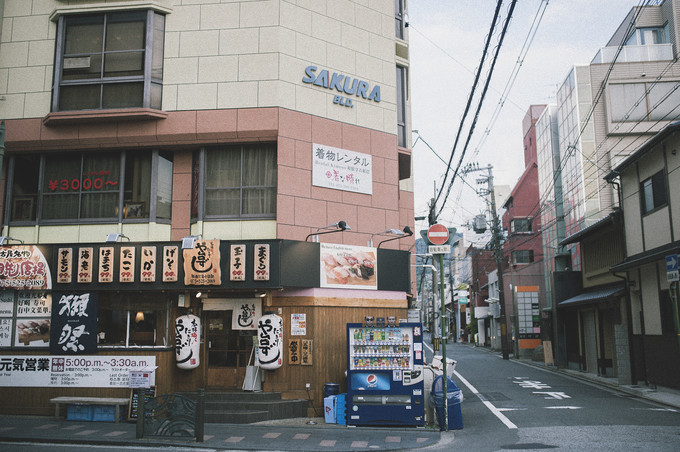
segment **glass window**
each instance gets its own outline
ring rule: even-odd
[[[262,217],[269,218],[274,216],[276,212],[276,190],[277,176],[276,149],[274,145],[268,144],[256,144],[258,145],[236,146],[209,149],[205,151],[205,190],[204,211],[206,217]]]
[[[666,179],[663,169],[642,182],[641,185],[642,208],[643,214],[654,210],[667,204],[666,185]]]
[[[396,80],[397,102],[397,114],[398,136],[398,146],[403,147],[407,147],[407,131],[406,127],[407,117],[406,111],[407,93],[407,78],[406,68],[401,66],[396,66]]]
[[[141,295],[105,293],[100,293],[98,311],[98,346],[116,346],[125,347],[148,346],[168,346],[170,342],[169,333],[170,305],[169,300],[162,295],[148,294]]]
[[[61,16],[59,20],[55,76],[56,80],[54,94],[53,111],[147,107],[160,109],[160,92],[162,84],[162,74],[164,27],[164,16],[150,11],[127,11],[97,14]]]
[[[530,263],[534,261],[534,257],[533,250],[518,250],[516,251],[512,251],[512,260],[513,264],[525,264]]]
[[[510,224],[512,233],[528,233],[532,232],[532,223],[530,218],[517,218],[511,220]]]
[[[612,84],[609,89],[612,121],[636,121],[669,120],[680,118],[680,84],[676,82],[658,82],[651,84],[640,83],[620,84]]]
[[[404,39],[405,18],[404,9],[404,0],[395,0],[395,19],[396,37],[400,39]]]
[[[44,221],[54,223],[71,223],[82,220],[103,221],[145,220],[150,218],[163,219],[170,219],[172,192],[172,154],[144,150],[123,152],[74,154],[54,154],[13,157],[10,163],[12,188],[8,195],[10,199],[8,213],[13,223]],[[152,193],[156,193],[155,200],[156,213],[151,202]],[[154,174],[154,164],[158,167]]]

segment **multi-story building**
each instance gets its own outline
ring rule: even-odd
[[[0,50],[0,116],[5,124],[2,190],[1,322],[0,359],[13,370],[3,374],[1,393],[4,412],[48,414],[53,395],[128,395],[125,383],[130,368],[154,368],[158,393],[209,387],[241,389],[248,367],[275,358],[262,383],[264,389],[307,399],[305,383],[311,383],[310,398],[320,407],[324,382],[338,382],[343,390],[346,365],[345,324],[369,316],[407,318],[412,275],[408,257],[414,240],[403,229],[413,224],[408,82],[409,54],[404,1],[299,2],[283,0],[232,1],[131,0],[119,1],[8,0],[0,2],[2,19]],[[179,316],[194,315],[202,325],[192,367],[178,369]],[[256,337],[259,317],[270,311],[284,320],[274,346]],[[77,365],[59,369],[44,367],[56,355],[78,354]],[[109,356],[121,366],[102,365]]]
[[[581,272],[583,290],[597,283],[582,266],[579,240],[568,239],[594,225],[601,231],[601,220],[609,217],[617,204],[615,187],[605,182],[605,176],[620,162],[666,125],[679,117],[677,88],[679,67],[676,61],[680,30],[676,19],[680,3],[676,0],[664,0],[655,4],[632,8],[605,47],[601,49],[589,65],[575,66],[557,92],[557,105],[546,110],[538,122],[538,160],[541,190],[540,197],[545,231],[543,248],[546,252],[546,276],[553,285],[556,270],[562,279],[567,277],[562,270]],[[597,337],[584,322],[575,329],[565,328],[558,304],[578,294],[562,292],[554,285],[547,295],[553,315],[554,336],[556,341],[579,341],[579,337]],[[580,310],[597,311],[601,298],[584,294]],[[567,360],[563,347],[556,347],[558,365],[564,365]],[[618,348],[619,342],[629,340],[618,334],[607,340]],[[581,370],[596,373],[607,367],[591,365]]]
[[[507,267],[503,269],[506,276],[504,280],[504,302],[508,318],[514,318],[515,355],[529,354],[542,343],[541,324],[543,315],[542,310],[545,305],[542,245],[541,224],[537,159],[536,123],[546,105],[533,105],[528,110],[523,121],[524,151],[525,169],[503,206],[505,211],[502,218],[502,227],[507,233],[507,239],[503,245],[504,258],[507,262]]]

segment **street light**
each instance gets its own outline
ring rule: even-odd
[[[382,241],[378,244],[377,248],[379,248],[381,244],[390,241],[399,239],[405,237],[412,236],[413,232],[409,226],[405,226],[402,231],[396,228],[388,229],[382,232],[373,234],[372,233],[369,241],[368,246],[373,247],[373,237],[377,235],[392,235],[395,236],[390,238]]]
[[[312,236],[316,236],[314,241],[318,241],[318,235],[333,233],[338,232],[342,232],[346,230],[351,230],[351,227],[347,225],[347,224],[343,219],[338,222],[325,227],[320,228],[319,227],[315,233],[311,233],[306,237],[305,242]],[[327,229],[331,229],[332,230],[327,230]],[[333,229],[330,228],[337,228]],[[323,231],[324,232],[318,232]]]

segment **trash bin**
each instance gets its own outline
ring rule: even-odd
[[[338,395],[339,393],[339,384],[335,383],[325,383],[324,388],[324,398],[325,398],[332,395]]]
[[[461,408],[461,403],[463,399],[462,392],[450,378],[447,378],[448,430],[463,429],[463,424]],[[444,409],[443,386],[443,376],[441,375],[434,379],[431,395],[431,399],[437,416],[441,431],[444,429]]]

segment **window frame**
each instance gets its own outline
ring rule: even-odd
[[[408,82],[408,70],[406,66],[396,65],[396,92],[397,124],[397,131],[398,147],[407,148],[407,122]]]
[[[155,149],[149,150],[151,162],[149,178],[149,205],[148,216],[126,218],[126,177],[127,173],[126,162],[127,155],[133,155],[139,151],[138,149],[108,150],[108,154],[118,155],[120,163],[120,181],[118,191],[118,214],[110,217],[82,218],[82,207],[79,194],[78,209],[78,217],[65,219],[44,219],[42,209],[46,194],[44,190],[46,158],[52,154],[42,153],[33,155],[38,157],[39,166],[36,170],[38,175],[33,202],[36,210],[34,219],[24,220],[14,220],[13,208],[16,200],[14,190],[14,181],[16,177],[16,158],[22,157],[21,155],[11,156],[8,165],[7,188],[5,212],[5,217],[9,225],[13,226],[73,224],[99,224],[115,222],[120,223],[141,223],[154,222],[167,224],[171,223],[171,218],[161,218],[157,216],[157,201],[159,171],[158,166],[160,158],[169,154]],[[80,157],[81,169],[83,160],[86,155],[97,155],[98,152],[84,151],[71,154]],[[170,190],[172,195],[172,178]]]
[[[669,197],[667,191],[668,187],[666,173],[664,169],[662,169],[649,177],[641,181],[639,185],[640,201],[640,207],[643,217],[667,206]],[[651,195],[651,205],[648,204],[648,199],[647,195]]]
[[[395,34],[396,38],[401,39],[405,39],[405,27],[406,29],[405,20],[406,20],[405,13],[405,0],[395,0]]]
[[[512,253],[512,265],[525,265],[533,263],[535,258],[533,250],[529,249],[530,250],[514,250],[510,253]],[[527,261],[519,261],[517,256],[522,256],[526,253]]]
[[[513,234],[529,234],[533,233],[533,227],[532,229],[533,224],[531,217],[517,217],[510,220],[510,232]],[[518,230],[516,226],[516,225],[520,224],[526,224],[526,230]]]
[[[278,204],[276,199],[278,191],[278,147],[276,142],[253,143],[247,143],[217,147],[206,147],[202,148],[194,154],[194,161],[192,165],[192,207],[192,217],[192,221],[216,221],[225,219],[232,220],[267,220],[276,219]],[[221,187],[215,186],[208,187],[209,181],[207,176],[208,154],[212,151],[218,151],[236,147],[240,148],[240,186]],[[245,157],[249,147],[256,147],[259,146],[271,146],[274,153],[273,164],[276,173],[273,185],[244,185],[244,171]],[[216,192],[220,190],[239,190],[239,214],[213,213],[208,215],[206,206],[208,198],[207,194],[211,191]],[[268,213],[248,214],[244,213],[244,198],[243,194],[245,190],[258,188],[273,190],[274,202],[274,211]]]
[[[165,13],[152,9],[134,9],[116,9],[74,14],[76,13],[61,14],[57,21],[53,83],[51,106],[51,112],[105,111],[107,110],[147,108],[160,110],[162,101],[164,48],[165,32]],[[96,78],[89,79],[85,78],[67,81],[63,80],[64,70],[66,21],[84,19],[101,15],[104,17],[104,28],[102,37],[105,38],[107,21],[110,16],[118,14],[128,14],[136,12],[146,12],[145,31],[143,53],[143,75],[107,77],[103,74]],[[131,82],[141,82],[143,86],[142,95],[139,105],[123,107],[106,107],[102,106],[103,98],[103,90],[106,85],[122,84]],[[62,88],[71,86],[98,86],[100,91],[99,100],[99,108],[60,109],[60,99]],[[154,50],[160,51],[161,55],[156,55],[156,61],[160,58],[160,71],[155,71],[154,64]],[[161,36],[157,36],[156,23],[157,16],[162,20],[163,29],[158,32]],[[156,37],[160,47],[154,46],[154,37]],[[153,94],[153,88],[159,88],[157,93]],[[102,56],[107,52],[102,48]]]

